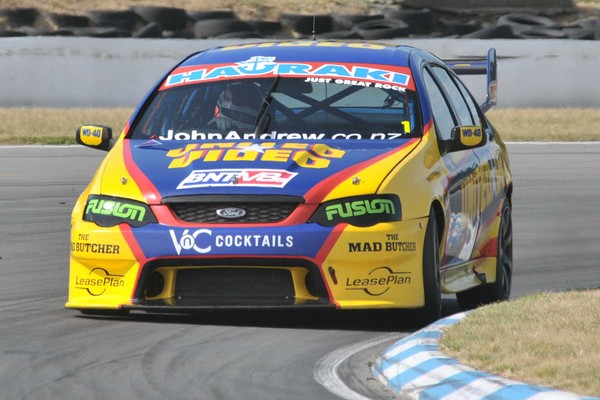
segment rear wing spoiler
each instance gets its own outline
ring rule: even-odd
[[[480,105],[481,109],[484,113],[497,104],[497,60],[495,48],[490,48],[487,54],[487,58],[458,59],[456,60],[444,60],[447,65],[458,75],[487,75],[487,92],[485,101]]]

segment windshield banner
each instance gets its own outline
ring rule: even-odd
[[[369,64],[353,64],[310,62],[295,63],[287,62],[277,62],[275,57],[254,56],[247,60],[233,64],[217,64],[198,66],[189,66],[177,68],[167,77],[160,90],[166,89],[182,85],[232,79],[249,78],[266,78],[278,76],[292,78],[323,79],[331,83],[366,86],[403,91],[407,89],[414,90],[414,85],[408,68],[385,65]]]

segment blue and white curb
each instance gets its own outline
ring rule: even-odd
[[[461,365],[454,359],[445,355],[439,351],[439,341],[445,327],[455,324],[465,317],[467,313],[460,313],[438,321],[396,343],[380,354],[373,367],[373,374],[389,389],[417,400],[482,400],[599,400],[600,398],[586,397],[545,387],[534,386],[502,378]]]

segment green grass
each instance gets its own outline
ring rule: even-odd
[[[473,311],[460,322],[446,329],[440,342],[441,350],[464,364],[505,378],[527,383],[554,388],[588,396],[600,396],[600,347],[598,341],[600,330],[600,290],[589,290],[558,293],[537,293],[512,301],[494,304]]]
[[[0,144],[75,144],[75,132],[78,126],[85,124],[97,124],[111,126],[115,135],[119,133],[125,125],[133,109],[127,108],[112,108],[104,109],[80,108],[64,109],[42,108],[0,108],[0,118],[3,122],[0,126]]]
[[[77,127],[83,124],[97,124],[111,126],[115,135],[120,132],[128,120],[133,109],[127,108],[82,108],[62,109],[40,108],[0,108],[0,120],[4,121],[0,126],[0,144],[75,144],[74,133]],[[505,141],[600,141],[600,109],[509,109],[497,108],[490,111],[487,115]]]

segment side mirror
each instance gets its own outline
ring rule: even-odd
[[[465,150],[482,146],[487,142],[487,137],[481,126],[457,126],[452,129],[452,137],[449,151],[456,151]]]
[[[112,129],[109,127],[97,125],[82,125],[77,130],[75,135],[77,143],[82,145],[100,150],[107,151],[111,148],[114,143],[112,139]]]

